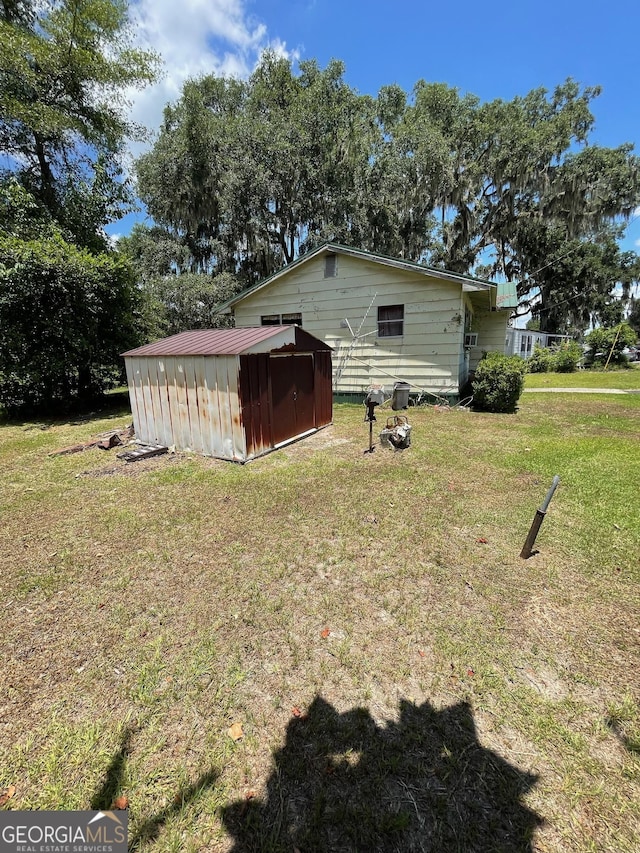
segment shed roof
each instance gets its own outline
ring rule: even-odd
[[[123,353],[122,356],[158,356],[235,355],[257,351],[265,351],[265,342],[273,345],[266,348],[270,350],[287,347],[314,349],[331,349],[328,346],[300,328],[292,325],[258,327],[186,331]]]

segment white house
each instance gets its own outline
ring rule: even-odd
[[[571,336],[551,334],[539,331],[516,328],[511,328],[507,330],[507,344],[506,353],[512,355],[517,355],[524,359],[530,358],[533,354],[536,345],[547,348],[567,340],[571,340]]]
[[[233,313],[236,327],[285,324],[297,324],[333,348],[333,391],[339,394],[360,394],[375,383],[391,388],[396,381],[409,383],[412,394],[420,392],[445,397],[456,397],[485,350],[505,352],[508,319],[517,302],[514,283],[498,284],[328,242],[221,305],[219,310]]]

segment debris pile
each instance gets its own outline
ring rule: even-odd
[[[74,454],[95,447],[106,450],[128,443],[134,437],[134,430],[133,423],[127,427],[109,431],[102,433],[83,443],[67,446],[59,449],[48,454],[49,457]]]
[[[124,460],[126,462],[131,462],[160,455],[167,453],[170,449],[166,446],[160,445],[140,445],[134,449],[128,450],[117,454],[117,458]]]
[[[408,417],[401,415],[397,415],[387,419],[387,424],[380,434],[381,447],[392,447],[395,449],[404,449],[410,446],[411,432],[411,426],[408,422]]]

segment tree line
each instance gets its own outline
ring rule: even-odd
[[[410,94],[395,85],[384,86],[375,98],[347,85],[343,63],[292,62],[267,52],[247,81],[208,75],[186,83],[179,99],[165,108],[164,119],[152,147],[138,159],[133,176],[123,171],[122,158],[131,140],[144,139],[145,131],[127,119],[126,90],[156,81],[161,59],[133,46],[126,0],[0,0],[0,407],[18,411],[94,396],[119,378],[121,350],[161,334],[219,324],[215,305],[327,239],[480,277],[516,280],[523,311],[530,309],[544,331],[578,333],[594,322],[617,322],[640,272],[638,255],[619,249],[626,221],[640,203],[640,162],[629,143],[607,149],[589,142],[594,128],[593,103],[600,91],[568,80],[551,92],[539,88],[509,101],[484,101],[444,84],[418,81]],[[152,219],[113,246],[103,228],[135,208],[137,194]]]
[[[122,172],[122,155],[128,140],[141,137],[143,132],[126,119],[125,89],[145,86],[156,78],[159,60],[154,55],[131,47],[126,0],[0,0],[0,147],[2,154],[0,177],[0,405],[10,412],[48,408],[77,399],[90,400],[119,377],[119,352],[139,339],[141,302],[135,272],[126,258],[111,250],[103,227],[131,207],[135,199],[133,188]]]
[[[640,202],[640,160],[629,143],[608,149],[589,142],[594,128],[593,102],[600,90],[568,80],[551,92],[540,88],[508,101],[483,102],[443,83],[417,82],[410,94],[395,85],[384,86],[376,97],[360,94],[345,82],[343,63],[332,60],[324,70],[314,61],[301,62],[296,70],[286,58],[267,53],[246,82],[209,76],[187,82],[177,103],[167,106],[158,139],[137,164],[138,191],[156,225],[135,230],[127,246],[151,285],[172,273],[215,277],[229,274],[244,287],[254,283],[326,239],[364,249],[490,279],[501,278],[517,282],[523,312],[530,309],[544,331],[574,333],[621,312],[640,271],[638,256],[618,247],[626,222]],[[161,242],[162,254],[149,250]],[[155,266],[143,260],[153,253]]]

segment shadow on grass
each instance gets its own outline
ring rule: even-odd
[[[615,719],[610,716],[606,718],[606,723],[609,728],[614,734],[623,747],[630,753],[640,755],[640,738],[636,738],[627,736],[622,729],[620,723]]]
[[[499,851],[511,853],[532,851],[532,833],[542,820],[522,803],[521,797],[534,786],[537,777],[522,772],[479,743],[470,706],[464,702],[437,712],[428,702],[420,706],[402,700],[399,720],[379,727],[366,709],[357,708],[341,714],[320,697],[315,699],[305,717],[295,718],[288,725],[285,746],[275,754],[275,768],[267,784],[266,798],[237,801],[222,810],[223,824],[235,841],[232,853],[264,853],[328,851],[447,851]]]
[[[120,791],[123,779],[126,761],[131,751],[131,740],[136,730],[135,727],[127,727],[123,734],[119,750],[115,753],[107,770],[102,784],[94,794],[90,802],[90,809],[95,810],[110,810],[114,800]]]
[[[26,429],[38,429],[45,430],[57,425],[69,423],[76,424],[83,424],[99,418],[105,419],[111,417],[131,417],[131,411],[128,390],[119,388],[108,392],[88,403],[81,403],[74,401],[67,406],[61,406],[56,408],[49,407],[46,411],[27,411],[20,414],[9,414],[0,409],[0,425],[13,426],[19,426],[24,425]]]
[[[216,769],[203,774],[191,785],[179,789],[172,802],[163,809],[143,822],[129,840],[128,850],[132,853],[140,848],[142,844],[155,841],[166,823],[173,817],[181,813],[183,809],[195,801],[204,793],[206,789],[215,786],[220,774]]]
[[[180,814],[185,808],[194,802],[204,793],[206,789],[215,785],[220,775],[218,770],[210,770],[199,777],[193,784],[179,788],[172,800],[162,809],[142,822],[136,831],[129,837],[128,850],[132,853],[148,842],[154,842],[167,822],[173,817]],[[132,737],[137,731],[137,727],[131,726],[124,731],[119,749],[113,757],[101,785],[90,800],[90,809],[104,811],[112,809],[117,795],[121,792],[124,779],[126,761],[130,754]]]

